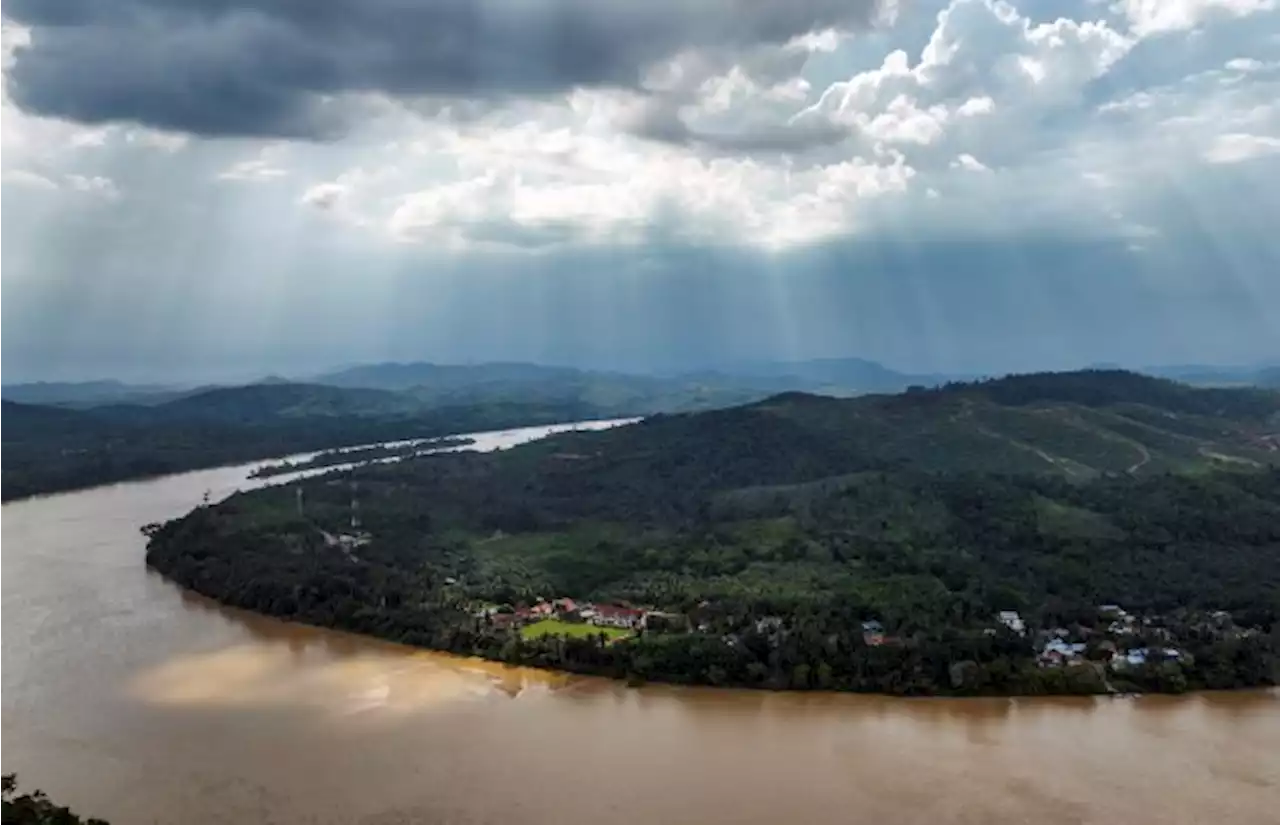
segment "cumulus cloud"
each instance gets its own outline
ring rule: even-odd
[[[430,95],[474,97],[556,93],[583,86],[638,88],[653,65],[683,53],[748,50],[760,44],[799,44],[798,49],[826,45],[829,40],[804,40],[815,33],[864,25],[878,14],[878,3],[868,0],[698,0],[545,0],[435,0],[415,3],[402,0],[154,0],[8,0],[2,13],[32,30],[30,41],[15,45],[8,80],[14,100],[31,111],[91,123],[126,120],[165,129],[208,135],[332,136],[345,127],[347,112],[338,98],[347,93],[378,93],[399,97]]]
[[[1216,17],[1243,17],[1257,12],[1277,9],[1277,0],[1118,0],[1113,7],[1124,14],[1130,22],[1135,33],[1143,36],[1191,29]]]
[[[1205,152],[1205,159],[1214,164],[1229,164],[1242,162],[1267,155],[1280,153],[1280,138],[1240,133],[1228,133],[1216,137]]]
[[[334,182],[327,182],[314,185],[305,190],[300,199],[302,204],[326,211],[334,209],[349,192],[349,188],[342,184]]]
[[[1173,6],[1082,2],[1065,6],[997,0],[929,0],[892,16],[899,4],[717,0],[706,3],[557,2],[327,3],[325,15],[304,16],[302,2],[131,0],[109,5],[60,0],[37,4],[20,0],[4,8],[31,31],[11,38],[10,89],[33,89],[64,40],[149,29],[174,35],[194,60],[181,76],[192,82],[220,78],[214,98],[180,95],[204,117],[223,117],[229,100],[237,112],[207,134],[277,132],[271,118],[302,118],[304,138],[323,134],[321,112],[350,113],[343,94],[362,95],[364,118],[341,141],[208,141],[150,127],[84,124],[20,113],[20,130],[57,129],[57,140],[31,139],[22,166],[44,174],[47,144],[109,158],[120,143],[181,154],[211,165],[203,179],[263,183],[306,174],[303,187],[261,187],[330,218],[424,249],[506,246],[528,250],[579,244],[637,247],[667,242],[778,249],[906,230],[919,237],[1063,232],[1121,239],[1150,235],[1161,222],[1152,205],[1176,168],[1184,190],[1206,173],[1270,154],[1280,127],[1280,25],[1267,3],[1193,2]],[[627,43],[601,56],[592,51],[548,54],[504,40],[516,19],[529,29],[555,11],[564,29],[639,40],[638,31],[659,33],[654,44]],[[467,77],[441,48],[402,50],[401,35],[429,23],[475,52],[473,67],[482,66],[503,45],[505,64]],[[112,97],[113,106],[153,105],[165,72],[140,80],[125,71],[100,82],[92,71],[74,78],[96,94],[116,83],[139,94]],[[242,30],[290,45],[246,63],[237,34]],[[198,131],[198,123],[118,112],[108,115]],[[267,119],[257,119],[252,104],[263,96],[279,96]],[[1221,33],[1238,22],[1257,35],[1242,41]],[[88,65],[102,56],[90,48],[66,65]],[[870,36],[858,29],[873,19],[885,25]]]
[[[652,84],[670,93],[662,98],[604,90],[574,93],[567,106],[517,107],[427,131],[418,141],[421,155],[453,170],[445,179],[423,181],[408,192],[383,191],[389,212],[364,215],[367,226],[383,225],[396,240],[502,243],[523,247],[569,243],[641,244],[659,236],[694,243],[743,244],[774,249],[871,231],[888,219],[954,232],[990,230],[969,225],[998,213],[1014,213],[996,223],[1016,233],[1034,218],[1064,228],[1096,215],[1098,231],[1118,233],[1128,226],[1110,211],[1078,209],[1091,191],[1057,185],[1036,204],[1023,201],[1055,175],[1087,173],[1069,151],[1073,143],[1040,124],[1095,116],[1083,91],[1129,53],[1134,40],[1103,22],[1066,20],[1037,24],[1011,6],[992,0],[954,0],[938,14],[936,28],[917,57],[895,49],[878,66],[816,90],[791,55],[838,47],[819,38],[799,49],[795,42],[779,45],[774,60],[757,49],[727,69],[684,57],[662,64]],[[403,185],[418,178],[411,160],[395,179]],[[974,174],[996,168],[1003,172],[980,183]],[[989,211],[965,209],[980,198]],[[1064,221],[1056,208],[1076,213]]]

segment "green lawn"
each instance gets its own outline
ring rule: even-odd
[[[521,628],[521,636],[527,639],[537,638],[548,635],[559,635],[575,637],[583,637],[594,636],[602,633],[611,640],[631,635],[631,631],[625,629],[608,627],[601,627],[584,623],[574,623],[566,622],[556,619],[544,619]]]

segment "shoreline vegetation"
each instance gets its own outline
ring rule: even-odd
[[[380,461],[402,459],[433,451],[462,448],[475,444],[475,438],[454,436],[446,436],[403,443],[339,448],[322,452],[305,460],[293,461],[285,460],[263,465],[250,473],[249,478],[265,478],[333,466],[351,464],[362,464]]]
[[[37,789],[30,793],[18,793],[16,774],[3,774],[0,806],[3,810],[3,824],[8,825],[82,825],[109,825],[105,820],[94,818],[83,819],[74,813],[68,807],[56,805],[43,791]]]
[[[1254,391],[1204,391],[1125,372],[1035,375],[846,401],[791,393],[720,412],[656,417],[612,431],[562,434],[500,453],[443,453],[318,475],[293,484],[241,494],[147,529],[149,565],[180,585],[229,605],[287,619],[505,663],[644,682],[917,695],[1023,695],[1163,692],[1272,686],[1280,675],[1280,454],[1280,395]]]

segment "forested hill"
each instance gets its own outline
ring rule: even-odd
[[[748,388],[691,381],[545,370],[532,379],[516,381],[500,370],[492,370],[493,381],[480,381],[487,371],[456,367],[461,377],[454,383],[394,390],[271,380],[244,386],[190,390],[166,399],[154,393],[143,403],[105,403],[110,384],[97,396],[105,401],[78,409],[3,401],[3,495],[5,499],[306,451],[393,440],[590,419],[628,417],[656,412],[704,409],[760,398],[766,393]],[[51,397],[65,398],[71,388],[55,385],[31,385],[38,389],[54,388]]]
[[[171,473],[344,446],[606,417],[592,406],[576,403],[494,404],[428,407],[407,403],[394,393],[296,385],[263,385],[214,391],[155,406],[118,405],[79,410],[2,401],[3,500]]]
[[[1124,372],[1028,376],[845,400],[791,393],[733,409],[656,417],[607,432],[565,434],[500,453],[432,456],[305,480],[304,513],[287,486],[236,496],[153,530],[147,561],[178,582],[224,602],[289,618],[472,655],[628,678],[755,686],[930,693],[1101,692],[1274,684],[1280,671],[1280,472],[1276,447],[1280,395],[1251,391],[1201,391]],[[559,622],[536,618],[558,598],[605,607],[602,616],[653,615],[655,623],[605,639],[570,607]],[[345,536],[357,487],[363,532]]]
[[[1143,475],[1224,467],[1261,467],[1280,461],[1280,392],[1251,389],[1200,389],[1118,370],[1016,376],[984,382],[914,390],[898,395],[838,399],[794,393],[778,395],[752,405],[695,415],[654,417],[641,426],[591,437],[595,449],[616,459],[630,453],[632,462],[651,462],[658,471],[668,462],[706,484],[727,472],[733,483],[773,483],[811,479],[849,471],[903,467],[937,471],[1052,474],[1082,480],[1112,473]]]

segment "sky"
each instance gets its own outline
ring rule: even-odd
[[[340,364],[388,360],[517,360],[634,370],[691,368],[748,360],[859,356],[911,371],[986,372],[1070,368],[1101,361],[1133,365],[1275,362],[1280,342],[1280,0],[697,0],[6,0],[2,7],[3,380],[199,380],[314,371]]]

